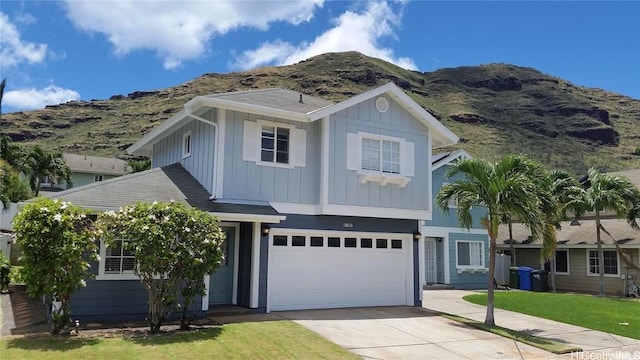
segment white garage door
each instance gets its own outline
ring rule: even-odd
[[[412,305],[412,267],[410,235],[371,233],[362,234],[318,232],[311,233],[289,232],[274,229],[270,239],[268,285],[268,306],[270,311],[366,306]]]

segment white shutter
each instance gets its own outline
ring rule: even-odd
[[[410,142],[404,142],[401,156],[402,156],[403,160],[401,173],[403,176],[412,177],[415,175],[415,164],[414,147],[414,143]]]
[[[359,135],[354,133],[347,133],[347,170],[361,170],[361,139]]]
[[[291,135],[290,157],[291,161],[291,165],[298,167],[306,167],[306,131],[302,129],[291,129],[290,133]]]
[[[243,140],[243,160],[248,161],[258,161],[259,144],[260,134],[260,126],[256,122],[248,121],[244,121]]]

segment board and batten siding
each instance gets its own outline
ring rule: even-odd
[[[456,289],[487,289],[487,273],[481,272],[472,272],[464,271],[459,273],[456,268],[457,260],[457,250],[456,241],[460,240],[469,241],[478,241],[483,242],[484,261],[484,265],[487,269],[489,265],[489,246],[488,235],[483,234],[459,233],[449,232],[449,270],[450,282],[448,283],[455,285]]]
[[[212,125],[207,124],[200,121],[192,120],[177,130],[153,145],[152,168],[160,167],[174,164],[179,162],[211,195],[213,192],[214,159],[215,143],[215,130]],[[183,136],[187,131],[191,131],[191,155],[183,159]],[[215,121],[215,110],[211,110],[201,116],[211,121]]]
[[[428,210],[430,207],[428,203],[430,185],[428,181],[428,173],[431,167],[428,162],[429,145],[427,128],[391,98],[386,95],[389,105],[388,111],[382,113],[377,110],[375,104],[376,98],[371,99],[355,105],[330,116],[329,133],[329,185],[328,204],[372,207],[397,208],[416,210]],[[401,187],[395,184],[382,185],[377,182],[360,183],[357,171],[348,170],[348,133],[356,134],[359,132],[394,137],[403,139],[414,144],[414,175],[405,187]]]
[[[460,173],[448,179],[445,174],[449,167],[448,165],[444,165],[432,172],[433,192],[433,205],[432,220],[425,221],[425,226],[458,227],[460,226],[457,219],[457,209],[453,207],[449,207],[449,211],[446,215],[436,204],[436,197],[444,183],[452,183],[463,177]],[[476,229],[484,229],[481,220],[486,213],[486,208],[478,206],[474,206],[471,210],[471,214],[473,220],[471,228]]]
[[[319,200],[319,181],[320,153],[319,130],[320,122],[308,123],[302,123],[248,113],[232,111],[226,111],[225,118],[225,138],[223,184],[222,198],[238,200],[281,202],[303,204],[317,204]],[[244,129],[245,121],[256,122],[260,120],[289,125],[306,132],[306,163],[304,167],[298,166],[291,168],[258,165],[255,161],[243,161]]]

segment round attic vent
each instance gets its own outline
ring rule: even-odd
[[[382,97],[378,97],[375,102],[377,110],[382,113],[388,111],[389,105],[389,104],[386,98]]]

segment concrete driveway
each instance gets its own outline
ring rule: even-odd
[[[374,307],[366,308],[293,311],[277,313],[281,317],[292,320],[366,359],[472,359],[476,360],[489,359],[547,359],[551,358],[568,359],[567,355],[561,357],[534,347],[479,330],[434,314],[425,309],[409,307]]]

